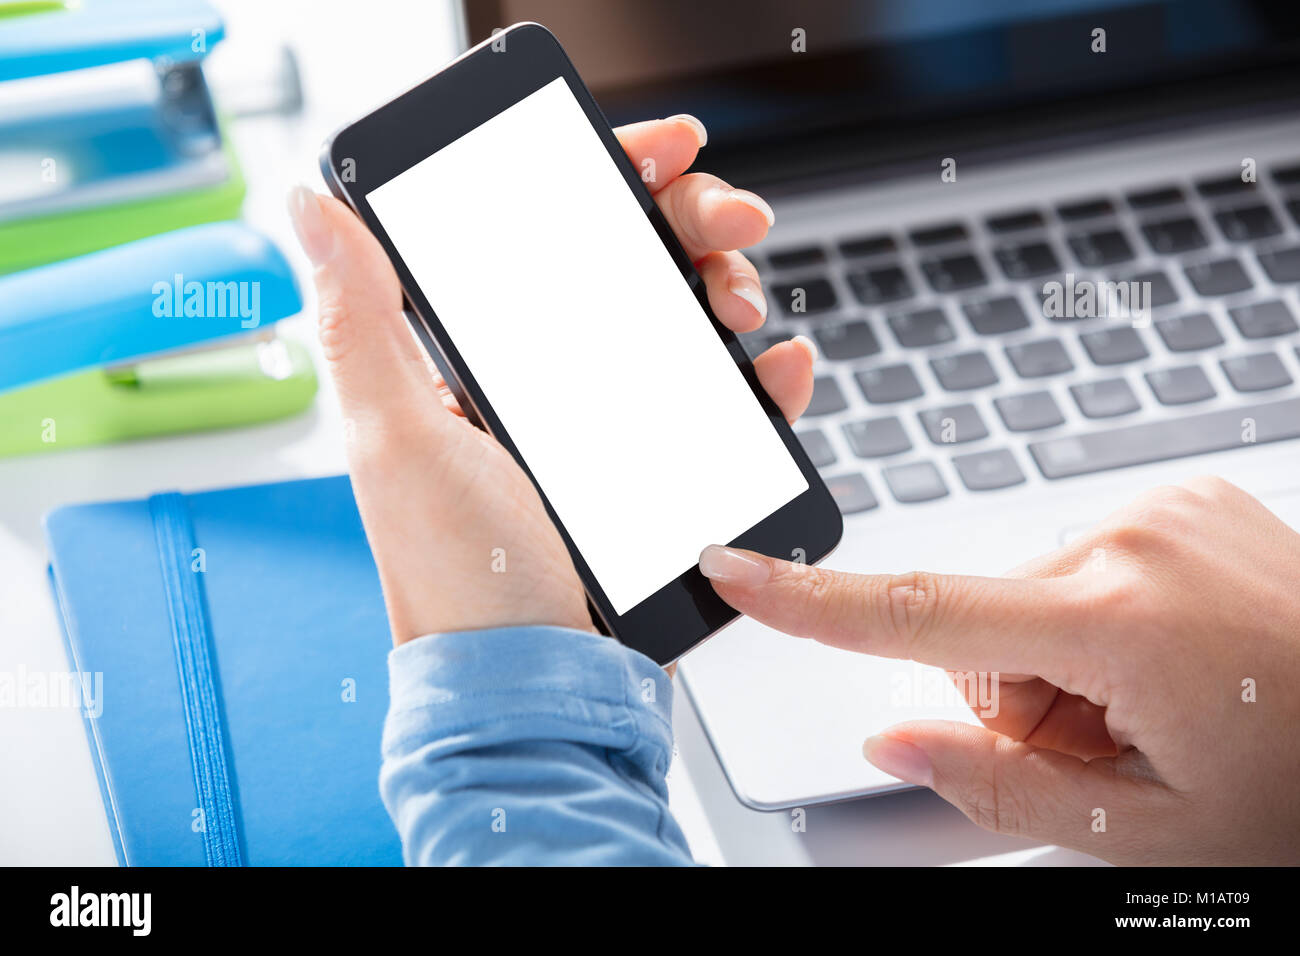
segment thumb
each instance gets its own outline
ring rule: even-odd
[[[302,185],[289,192],[288,205],[298,239],[315,269],[320,339],[345,416],[368,434],[391,432],[415,415],[436,390],[426,361],[408,328],[403,313],[403,296],[397,276],[381,245],[353,212],[334,198],[319,195]]]
[[[1125,774],[1124,757],[1088,761],[1012,739],[979,726],[943,721],[912,721],[892,727],[864,742],[863,755],[878,768],[909,783],[931,788],[978,825],[991,831],[1069,847],[1116,862],[1150,858],[1150,842],[1174,800],[1172,792],[1157,782]]]

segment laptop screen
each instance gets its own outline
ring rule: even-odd
[[[950,118],[997,114],[1024,107],[1130,90],[1300,61],[1300,18],[1293,0],[943,0],[824,0],[799,4],[778,0],[471,0],[465,5],[472,43],[513,22],[536,19],[555,32],[614,124],[689,110],[706,121],[714,153],[761,143],[800,142],[806,154],[810,136],[876,128],[902,138],[912,129],[935,128]]]

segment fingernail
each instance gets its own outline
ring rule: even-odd
[[[815,363],[819,357],[819,349],[812,339],[802,334],[793,337],[791,341],[803,347],[808,353],[811,361]]]
[[[314,265],[319,265],[329,260],[333,247],[333,235],[328,229],[316,195],[312,190],[303,185],[296,185],[288,193],[287,206],[299,241],[305,253]]]
[[[765,298],[760,285],[748,275],[738,273],[731,277],[728,284],[728,291],[748,303],[757,311],[761,318],[766,319],[767,313],[767,307]]]
[[[893,737],[882,735],[877,735],[867,738],[863,745],[863,756],[879,769],[907,783],[927,787],[933,787],[933,768],[928,756],[918,747]]]
[[[711,545],[702,550],[699,561],[700,571],[711,580],[747,587],[756,587],[766,582],[770,577],[770,569],[767,563],[726,547]]]
[[[707,131],[702,121],[690,114],[678,114],[668,117],[668,121],[679,121],[684,122],[691,126],[695,132],[699,147],[703,148],[707,143],[708,138]]]
[[[774,212],[768,203],[754,193],[740,189],[733,189],[730,194],[730,198],[743,202],[761,212],[765,217],[769,226],[774,225],[775,219]]]

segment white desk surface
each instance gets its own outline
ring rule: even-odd
[[[67,666],[45,578],[46,556],[39,520],[46,511],[66,503],[144,496],[164,488],[191,490],[338,473],[344,470],[339,410],[316,346],[310,275],[284,212],[284,193],[295,181],[321,188],[315,157],[325,135],[436,69],[456,52],[451,3],[370,0],[364,19],[339,0],[217,0],[227,17],[227,41],[211,56],[213,82],[260,73],[279,43],[290,43],[299,58],[308,106],[299,118],[262,117],[237,121],[233,133],[249,187],[244,218],[277,240],[298,268],[308,302],[302,316],[281,323],[281,333],[307,343],[317,356],[322,390],[312,410],[292,420],[258,427],[0,460],[0,672],[66,672]],[[670,777],[673,805],[699,861],[709,863],[921,864],[979,862],[1030,864],[1089,861],[1088,857],[984,834],[931,794],[917,792],[811,810],[806,833],[793,835],[785,814],[759,814],[736,803],[683,692],[678,694],[677,721],[680,755]],[[114,865],[114,853],[80,717],[75,710],[0,707],[0,864]]]

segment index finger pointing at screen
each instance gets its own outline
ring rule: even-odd
[[[834,647],[893,658],[905,658],[952,669],[1030,673],[1053,679],[1069,669],[1067,657],[1078,642],[1061,639],[1083,629],[1078,606],[1061,579],[1009,579],[937,575],[920,572],[900,575],[857,575],[772,559],[752,552],[710,545],[701,555],[700,568],[727,604],[769,626],[795,636],[810,637]]]

